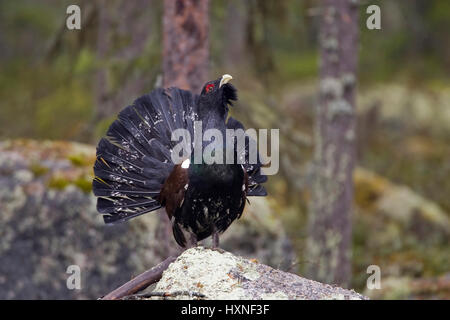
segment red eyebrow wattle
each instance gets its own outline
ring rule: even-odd
[[[213,88],[214,88],[215,85],[213,84],[208,84],[206,87],[206,92],[208,92]]]

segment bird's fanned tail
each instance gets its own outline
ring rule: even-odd
[[[137,99],[134,103],[123,110],[107,131],[106,137],[101,140],[97,148],[97,157],[94,170],[93,192],[98,197],[97,206],[98,211],[103,214],[106,223],[121,222],[142,214],[158,209],[162,206],[157,200],[163,183],[173,169],[174,164],[171,159],[171,150],[177,142],[171,141],[171,135],[174,130],[180,128],[187,129],[193,137],[193,124],[196,119],[195,101],[198,97],[187,91],[176,88],[159,89]]]

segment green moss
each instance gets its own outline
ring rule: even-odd
[[[68,156],[68,160],[70,160],[73,165],[77,167],[85,167],[89,165],[91,165],[91,161],[83,154],[73,154]]]
[[[78,177],[74,182],[75,185],[84,192],[86,193],[90,193],[92,190],[92,179],[88,177]]]
[[[48,187],[53,189],[62,190],[71,183],[70,182],[70,181],[61,177],[53,177],[49,180],[48,185]]]
[[[49,168],[43,166],[38,163],[32,163],[29,168],[31,172],[32,172],[35,177],[39,177],[45,175],[49,170]]]
[[[86,193],[88,193],[92,191],[92,180],[90,177],[86,176],[80,176],[78,177],[74,180],[70,180],[60,176],[55,176],[50,179],[48,183],[48,187],[53,189],[62,190],[69,185],[74,185],[82,191]]]

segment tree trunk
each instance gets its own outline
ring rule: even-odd
[[[209,59],[209,0],[165,0],[164,5],[163,28],[163,87],[169,87],[174,86],[191,91],[195,93],[200,93],[203,85],[208,79]],[[161,235],[161,240],[162,246],[167,255],[173,255],[178,253],[178,248],[174,247],[174,243],[172,235],[171,223],[163,210],[160,210],[160,224],[157,232]]]
[[[184,89],[190,90],[196,93],[200,93],[202,86],[208,79],[209,55],[209,43],[208,39],[209,27],[209,18],[208,14],[209,0],[165,0],[164,5],[163,30],[163,79],[164,87],[175,86]]]
[[[353,182],[352,177],[355,159],[355,101],[358,27],[358,4],[351,0],[323,0],[323,6],[320,29],[320,45],[321,55],[319,104],[317,110],[317,118],[315,142],[314,177],[311,206],[309,220],[309,235],[307,247],[308,273],[313,279],[323,282],[347,286],[350,280],[351,272],[351,237],[352,227],[351,223],[353,196]]]
[[[224,62],[226,66],[236,69],[244,63],[246,59],[246,38],[247,16],[248,18],[247,8],[248,4],[246,2],[239,0],[228,0],[226,7],[226,16],[224,30],[226,30],[224,37],[225,41],[223,50],[224,54]]]

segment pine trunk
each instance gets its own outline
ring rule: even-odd
[[[209,0],[164,0],[164,6],[163,29],[163,78],[164,87],[175,86],[193,91],[195,93],[199,93],[203,85],[208,79],[209,57],[209,42],[208,38],[209,30],[209,16],[208,14]]]
[[[203,85],[208,79],[209,59],[209,0],[165,0],[164,5],[163,28],[163,87],[169,87],[174,86],[191,91],[195,93],[200,93]],[[164,251],[167,256],[178,253],[178,249],[173,239],[171,224],[165,212],[160,211],[160,225],[157,231],[161,237]]]

